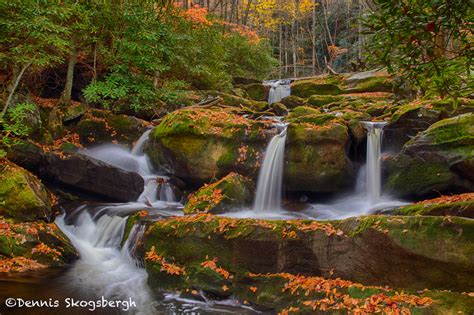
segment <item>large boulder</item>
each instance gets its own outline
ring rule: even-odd
[[[256,175],[261,154],[267,142],[276,132],[276,128],[270,128],[270,121],[257,121],[245,118],[234,113],[226,111],[201,108],[193,108],[176,111],[167,115],[160,124],[152,131],[145,150],[155,167],[177,176],[189,184],[199,186],[210,181],[215,178],[221,178],[230,172],[235,171],[245,176]]]
[[[85,192],[94,194],[116,201],[124,201],[122,202],[136,201],[144,189],[144,179],[138,174],[133,172],[129,172],[95,159],[87,156],[76,154],[61,156],[48,152],[42,172],[46,178],[56,183],[68,186]]]
[[[346,152],[346,148],[348,144],[349,136],[348,128],[333,115],[327,114],[310,114],[292,120],[288,128],[287,144],[286,149],[286,160],[284,182],[286,188],[290,191],[325,192],[339,192],[350,186],[354,179],[354,172],[350,161]]]
[[[55,223],[47,223],[43,221],[27,222],[21,222],[0,216],[0,275],[5,274],[11,274],[43,269],[49,267],[56,267],[63,266],[74,259],[78,256],[74,248],[66,237],[59,229]]]
[[[386,160],[386,164],[389,177],[386,185],[389,191],[398,195],[421,195],[429,193],[461,191],[474,191],[474,112],[439,121],[426,130],[420,133],[414,138],[405,144],[400,154]]]
[[[232,172],[223,178],[214,183],[202,187],[190,196],[183,210],[185,214],[199,213],[203,212],[216,214],[234,210],[250,203],[253,197],[253,190],[254,186],[252,180],[236,173]]]
[[[268,99],[269,87],[261,83],[253,83],[251,84],[243,85],[240,87],[246,91],[249,98],[256,101],[267,101]]]
[[[102,110],[90,109],[83,115],[74,130],[80,137],[81,142],[86,145],[95,144],[100,144],[118,142],[122,144],[131,146],[143,133],[146,130],[148,123],[145,121],[132,116],[122,115],[116,115],[109,111]]]
[[[298,80],[294,81],[291,85],[291,94],[303,98],[307,98],[313,95],[334,95],[341,94],[343,91],[338,84],[340,84],[339,77],[326,76],[324,77],[318,77],[310,79],[304,80]]]
[[[345,79],[346,90],[350,93],[380,92],[391,92],[393,89],[393,83],[392,79],[386,71],[382,70],[373,70],[369,71],[363,72],[353,74]]]
[[[39,179],[28,171],[6,160],[0,161],[0,215],[5,217],[31,221],[41,219],[49,219],[51,215],[51,203],[49,193]]]
[[[247,299],[270,308],[275,307],[285,299],[285,288],[290,288],[301,293],[295,294],[303,298],[320,287],[324,297],[332,291],[331,279],[336,280],[334,289],[340,290],[345,286],[364,290],[363,285],[371,285],[363,297],[381,293],[372,291],[389,286],[393,288],[406,288],[412,291],[427,289],[454,290],[460,292],[471,292],[473,288],[474,272],[473,241],[474,225],[471,219],[454,217],[449,220],[439,217],[372,216],[335,221],[234,219],[203,214],[172,218],[151,223],[144,237],[145,265],[149,275],[148,281],[153,290],[191,288],[222,297],[234,295],[241,299]],[[267,277],[268,285],[273,286],[273,290],[254,278]],[[298,301],[298,297],[289,297],[285,304]],[[282,282],[270,281],[271,277],[287,279]],[[211,269],[212,273],[203,275],[204,269]],[[344,294],[353,295],[355,291],[350,290]],[[288,279],[295,279],[292,286]],[[298,291],[297,283],[303,291]]]
[[[8,147],[7,154],[7,158],[11,161],[20,166],[32,172],[36,173],[40,168],[44,162],[45,153],[43,149],[38,145],[30,141],[17,139],[12,145]]]

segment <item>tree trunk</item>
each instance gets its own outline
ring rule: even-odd
[[[31,61],[24,65],[23,67],[14,80],[12,85],[10,89],[9,95],[2,111],[2,116],[4,116],[13,98],[13,96],[24,73],[27,69],[32,63]]]
[[[67,71],[66,82],[64,90],[61,96],[61,102],[63,102],[67,103],[71,101],[71,97],[73,84],[74,72],[74,68],[76,64],[77,58],[77,50],[75,44],[72,44],[68,65]]]

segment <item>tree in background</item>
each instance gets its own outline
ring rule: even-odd
[[[387,67],[390,72],[398,73],[405,79],[411,80],[415,87],[420,89],[421,93],[436,93],[442,97],[451,96],[455,98],[473,93],[472,72],[472,60],[474,53],[472,45],[473,40],[472,25],[474,17],[473,6],[463,0],[431,0],[427,1],[381,0],[375,0],[376,6],[365,21],[365,26],[371,35],[369,46],[374,60]]]

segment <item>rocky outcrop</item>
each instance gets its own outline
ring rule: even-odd
[[[202,213],[200,212],[217,214],[239,209],[250,203],[253,197],[253,191],[254,185],[251,180],[239,174],[233,172],[214,183],[202,187],[190,196],[183,210],[185,214]]]
[[[9,218],[31,221],[42,219],[49,219],[51,215],[51,203],[49,193],[39,179],[28,171],[6,160],[2,160],[0,164],[0,215]]]
[[[453,216],[459,216],[463,217],[474,218],[474,193],[467,193],[463,194],[447,196],[443,196],[433,199],[424,200],[416,203],[401,207],[392,211],[393,214],[402,215],[408,215]]]
[[[77,189],[116,201],[121,201],[125,202],[137,200],[144,188],[144,180],[139,174],[126,171],[84,155],[75,154],[62,157],[52,153],[47,153],[44,167],[42,171],[44,176],[54,183],[65,185],[71,188]]]
[[[261,154],[267,142],[276,132],[276,128],[270,128],[270,122],[252,120],[227,111],[201,108],[193,108],[176,111],[167,115],[161,123],[153,131],[150,135],[150,139],[145,149],[155,167],[177,176],[189,184],[199,186],[210,181],[214,178],[221,178],[230,172],[235,171],[245,176],[256,175]]]
[[[401,195],[421,195],[438,192],[462,191],[474,191],[474,113],[470,113],[439,121],[404,145],[401,153],[386,160],[387,171],[389,175],[386,186],[391,193]]]
[[[73,128],[76,133],[79,134],[81,142],[86,145],[95,144],[100,144],[116,142],[126,145],[130,145],[140,137],[146,129],[148,124],[147,122],[132,116],[114,114],[109,111],[90,109],[83,115],[75,128]]]
[[[145,265],[149,275],[149,282],[153,289],[201,289],[210,294],[225,297],[233,294],[239,298],[248,300],[269,308],[294,303],[299,298],[285,296],[283,288],[288,288],[289,279],[293,279],[311,293],[311,288],[318,288],[317,283],[330,285],[330,279],[337,279],[337,291],[344,287],[343,283],[360,288],[365,285],[415,289],[446,289],[469,293],[473,289],[474,261],[472,255],[474,226],[471,220],[455,217],[445,220],[441,217],[370,216],[329,222],[313,221],[271,221],[248,219],[233,219],[201,214],[179,218],[172,218],[152,223],[144,237]]]
[[[285,186],[289,191],[324,192],[335,192],[342,191],[350,185],[354,179],[354,170],[346,152],[349,139],[349,135],[348,128],[333,115],[327,114],[310,114],[288,120],[291,122],[288,128],[287,144],[286,149],[286,160],[284,180]]]
[[[0,275],[18,273],[42,269],[50,267],[57,267],[62,266],[78,257],[74,248],[66,237],[59,229],[55,223],[47,223],[42,221],[28,222],[21,222],[0,216]]]

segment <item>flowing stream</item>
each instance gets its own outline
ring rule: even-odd
[[[268,99],[268,103],[271,104],[278,102],[282,99],[290,95],[291,95],[291,86],[290,88],[291,79],[283,79],[281,80],[277,80],[265,81],[264,84],[270,87]]]

